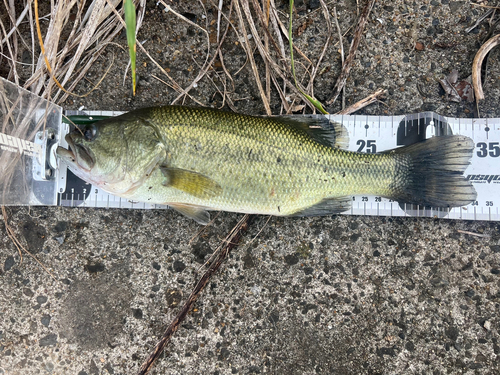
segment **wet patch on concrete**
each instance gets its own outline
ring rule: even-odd
[[[67,296],[63,304],[62,315],[59,322],[61,333],[69,342],[76,344],[81,348],[87,350],[93,350],[115,345],[118,338],[124,335],[124,323],[131,310],[130,305],[133,296],[129,281],[130,271],[126,265],[118,264],[103,272],[95,273],[89,278],[82,274],[82,278],[76,280],[71,283],[67,292]]]
[[[46,229],[41,225],[39,221],[36,223],[28,216],[26,216],[22,225],[22,233],[27,243],[29,251],[35,254],[41,251],[45,242],[47,234]]]

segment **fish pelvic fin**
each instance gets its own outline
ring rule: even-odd
[[[392,187],[395,193],[390,198],[401,203],[415,204],[426,207],[458,207],[467,205],[476,200],[477,194],[471,182],[464,177],[463,173],[469,164],[474,148],[474,142],[469,137],[458,135],[434,137],[418,143],[385,152],[387,154],[394,154],[398,161],[398,165],[396,173],[396,179]]]
[[[222,191],[221,186],[213,180],[199,173],[179,168],[172,168],[161,166],[160,168],[166,179],[163,183],[164,186],[172,187],[199,198],[205,199],[219,195]]]
[[[180,213],[192,219],[198,223],[202,225],[207,225],[210,221],[210,215],[208,211],[200,207],[182,204],[172,203],[168,203],[169,206]]]
[[[318,203],[294,213],[288,216],[296,217],[313,216],[326,216],[340,213],[349,210],[351,207],[351,203],[352,197],[348,196],[343,197],[327,198],[322,200]]]

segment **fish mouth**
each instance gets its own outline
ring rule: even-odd
[[[90,171],[95,163],[94,158],[92,152],[88,148],[83,145],[74,142],[74,141],[70,133],[64,138],[68,144],[69,148],[68,149],[58,146],[56,152],[57,155],[68,164],[72,166],[77,167],[86,171]]]

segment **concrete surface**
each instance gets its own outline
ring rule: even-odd
[[[335,216],[331,218],[257,218],[242,242],[214,278],[150,374],[500,374],[499,312],[500,292],[500,224],[432,219]],[[57,277],[55,281],[29,257],[21,258],[0,223],[0,374],[134,374],[190,292],[203,263],[241,216],[222,212],[213,224],[200,234],[202,227],[172,211],[157,211],[9,207],[9,223],[29,249]],[[385,104],[375,104],[361,113],[396,114],[430,110],[459,117],[473,116],[471,104],[446,102],[436,80],[457,68],[461,79],[469,75],[474,55],[487,29],[484,24],[469,35],[464,32],[485,10],[464,1],[394,1],[379,1],[373,10],[347,89],[347,102],[359,101],[380,86],[390,90]],[[168,104],[177,95],[151,76],[162,74],[143,56],[139,56],[140,79],[137,97],[131,97],[129,84],[121,86],[128,55],[112,46],[86,77],[94,83],[108,66],[112,51],[118,59],[99,90],[85,99],[68,99],[63,107],[126,110],[153,104]],[[171,15],[160,12],[152,0],[139,38],[183,86],[196,76],[197,67],[191,57],[202,63],[206,47],[204,36]],[[248,64],[234,78],[237,109],[246,113],[264,113]],[[500,68],[498,51],[491,56],[488,81],[485,87],[487,98],[481,105],[481,115],[500,118]],[[324,21],[319,10],[309,16],[313,22],[294,42],[308,55],[316,59],[325,37]],[[330,97],[339,69],[338,47],[330,47],[323,66],[330,68],[316,79],[315,93],[323,102]],[[233,74],[245,63],[245,56],[232,35],[225,46],[226,65]],[[220,106],[222,100],[206,78],[192,94],[205,105]],[[356,1],[339,1],[337,7],[343,32],[355,21]],[[173,2],[169,3],[205,28],[200,2]],[[317,8],[317,1],[296,1],[298,18]],[[205,2],[209,23],[216,15],[210,2]],[[83,94],[93,85],[85,81],[79,89]],[[417,52],[413,41],[420,41],[426,49]],[[286,0],[277,2],[280,9],[287,13]],[[273,110],[279,113],[279,99],[273,98]],[[459,230],[485,235],[481,237],[463,234]],[[416,88],[423,85],[425,98]],[[126,45],[124,36],[116,42]]]

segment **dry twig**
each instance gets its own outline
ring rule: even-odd
[[[471,5],[476,6],[492,9],[500,9],[500,7],[496,6],[492,6],[484,4],[480,4],[472,2],[471,1]]]
[[[216,251],[217,255],[215,259],[210,265],[198,282],[182,308],[167,328],[162,337],[151,354],[142,365],[138,374],[143,375],[147,374],[163,351],[172,336],[177,330],[189,312],[204,288],[212,276],[219,268],[228,255],[231,250],[238,245],[238,243],[243,235],[247,230],[252,218],[251,215],[246,214],[230,232]]]
[[[318,72],[322,61],[329,46],[332,35],[330,16],[326,5],[323,0],[320,0],[321,8],[323,11],[323,13],[327,27],[327,38],[325,42],[320,55],[315,66],[313,66],[310,76],[310,80],[307,86],[307,89],[312,97],[314,97],[314,80]],[[339,31],[340,34],[340,28]]]
[[[376,0],[368,0],[368,3],[365,7],[362,13],[358,22],[357,27],[354,34],[354,38],[350,48],[349,53],[345,62],[343,65],[341,73],[338,78],[335,86],[335,90],[332,98],[326,102],[329,105],[333,104],[336,100],[341,91],[345,84],[352,66],[359,43],[370,13],[373,6]]]
[[[8,223],[8,216],[5,208],[2,204],[1,209],[2,213],[7,234],[14,244],[19,253],[20,257],[20,265],[23,259],[22,254],[23,251],[36,261],[55,281],[58,281],[56,277],[39,261],[37,257],[36,257],[24,247],[17,237],[12,228]]]
[[[488,17],[494,12],[494,9],[490,9],[486,12],[476,20],[476,22],[470,27],[466,29],[465,30],[466,33],[469,33],[477,27]]]
[[[348,115],[353,113],[375,102],[381,97],[387,93],[387,90],[383,89],[380,89],[375,92],[367,97],[340,111],[335,114],[342,115]]]
[[[345,60],[343,42],[343,38],[338,20],[337,12],[336,11],[336,7],[334,7],[333,11],[335,24],[338,32],[340,49],[341,61],[343,67]],[[342,110],[346,109],[345,108],[345,84],[342,90]]]
[[[235,8],[242,32],[243,36],[242,44],[247,54],[248,59],[249,59],[256,83],[267,115],[272,115],[272,113],[269,102],[266,95],[261,82],[258,69],[253,56],[253,52],[250,44],[244,20],[242,14],[241,9],[242,7],[244,11],[251,28],[253,35],[258,33],[253,31],[255,27],[252,28],[252,18],[249,13],[248,4],[245,0],[237,0],[233,3],[235,4]],[[260,48],[259,44],[259,40],[254,38],[255,42],[259,48],[260,54],[264,54],[263,48]],[[239,2],[242,1],[241,8]]]
[[[483,61],[486,56],[490,51],[492,49],[500,44],[500,34],[497,34],[484,43],[477,52],[473,62],[472,73],[472,85],[473,83],[475,97],[477,101],[485,99],[484,94],[482,87],[481,78],[481,69]]]
[[[457,230],[458,234],[459,233],[465,234],[478,237],[486,238],[490,238],[491,236],[487,234],[483,234],[467,231],[461,230]]]

